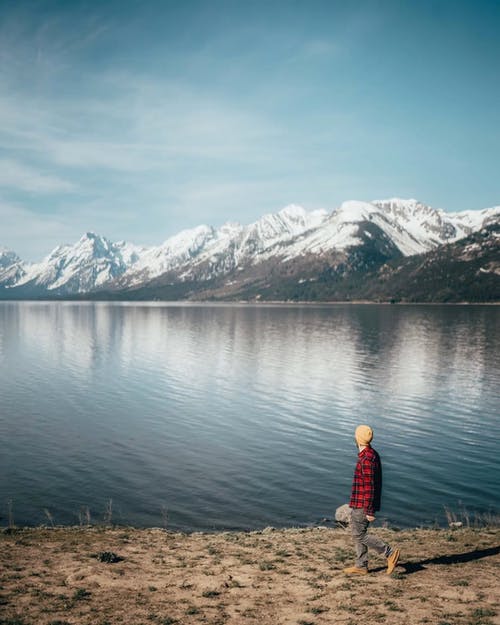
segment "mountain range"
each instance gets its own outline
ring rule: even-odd
[[[347,201],[331,212],[323,210],[307,211],[300,206],[290,205],[275,214],[270,214],[249,225],[228,223],[217,229],[206,225],[183,231],[156,247],[142,247],[121,241],[114,243],[92,232],[85,233],[76,244],[58,246],[39,263],[25,263],[11,250],[0,250],[0,299],[42,298],[133,299],[307,300],[500,301],[500,207],[452,213],[433,208],[417,201],[394,198],[371,202]]]

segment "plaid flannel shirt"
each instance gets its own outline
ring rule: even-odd
[[[368,445],[358,455],[358,459],[355,470],[352,487],[351,497],[349,505],[351,508],[364,509],[367,515],[373,516],[375,512],[380,509],[380,502],[382,481],[381,464],[379,456],[377,452]]]

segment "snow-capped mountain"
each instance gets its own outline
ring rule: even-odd
[[[0,285],[9,286],[14,284],[20,280],[24,274],[24,269],[22,261],[13,251],[1,248],[0,249]]]
[[[120,280],[120,285],[133,286],[155,278],[168,272],[183,269],[182,278],[187,278],[195,271],[199,273],[201,267],[205,267],[203,279],[227,273],[248,262],[256,261],[271,249],[288,244],[292,240],[305,232],[320,226],[327,217],[327,212],[322,210],[308,212],[300,206],[289,205],[276,214],[270,214],[247,226],[229,222],[217,230],[209,226],[203,225],[193,229],[184,231],[168,239],[161,245],[146,252],[134,266],[130,267]]]
[[[35,289],[43,289],[57,293],[85,293],[112,281],[123,273],[137,261],[145,249],[125,242],[112,243],[105,238],[88,231],[75,245],[64,245],[56,247],[48,256],[39,263],[23,266],[23,275],[16,282],[14,286]]]
[[[20,258],[12,251],[4,248],[0,248],[0,268],[6,268],[20,261]]]
[[[500,302],[500,220],[487,219],[487,223],[480,229],[452,243],[435,248],[424,255],[406,257],[395,263],[389,263],[364,276],[363,284],[358,287],[359,296],[370,300],[377,299],[399,301],[462,302],[466,301],[483,302]]]
[[[480,211],[467,211],[459,213],[448,213],[442,210],[432,208],[413,199],[408,200],[393,198],[393,199],[369,202],[345,201],[338,209],[333,211],[329,218],[317,231],[312,232],[292,251],[296,255],[300,255],[309,250],[320,252],[333,248],[344,249],[360,244],[359,227],[362,223],[372,223],[380,228],[398,248],[404,257],[425,252],[438,246],[464,237],[481,228],[490,220],[500,218],[500,206]]]
[[[500,220],[500,207],[452,213],[430,207],[415,200],[393,199],[369,202],[346,201],[330,213],[324,210],[309,211],[293,204],[274,214],[269,214],[248,225],[228,223],[217,229],[206,225],[183,231],[156,247],[146,248],[123,242],[114,243],[93,233],[86,233],[76,244],[59,246],[41,262],[31,265],[24,263],[12,252],[0,252],[0,285],[5,293],[69,295],[105,289],[109,292],[131,291],[159,281],[170,284],[193,282],[199,283],[231,276],[242,276],[251,271],[267,270],[272,262],[279,267],[293,262],[297,268],[318,261],[342,263],[345,271],[376,265],[391,259],[423,253],[467,236],[489,223]]]
[[[206,280],[274,258],[286,261],[312,254],[319,255],[341,252],[362,245],[365,238],[380,235],[391,241],[403,256],[426,252],[441,244],[457,240],[480,228],[490,218],[500,215],[500,207],[485,210],[451,214],[430,207],[413,200],[395,199],[371,202],[348,201],[329,214],[324,210],[309,212],[298,206],[288,206],[275,215],[268,215],[249,225],[227,224],[218,230],[204,226],[177,235],[143,257],[140,262],[126,271],[120,279],[120,286],[130,288],[169,272],[175,272],[179,280],[191,279]],[[372,225],[372,232],[365,233],[367,223]]]

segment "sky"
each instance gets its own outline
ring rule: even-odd
[[[58,244],[76,242],[85,231],[94,231],[114,241],[125,240],[144,245],[157,245],[178,231],[204,223],[218,227],[229,220],[247,224],[294,202],[308,209],[333,209],[346,199],[370,200],[391,197],[415,198],[427,204],[450,211],[484,208],[499,204],[500,74],[500,3],[496,0],[344,1],[114,0],[0,0],[0,246],[15,250],[24,260],[39,260]]]

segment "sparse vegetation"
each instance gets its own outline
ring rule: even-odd
[[[115,553],[114,552],[106,551],[102,551],[104,552],[100,552],[95,556],[100,562],[109,563],[115,563],[119,562],[124,558],[122,558]]]
[[[91,517],[90,510],[88,506],[81,506],[80,510],[78,515],[80,527],[85,525],[89,526],[91,523]]]
[[[220,594],[220,592],[216,590],[205,590],[207,591],[203,591],[202,596],[206,598],[211,598],[218,597]]]
[[[500,527],[500,515],[491,511],[483,513],[473,512],[472,514],[462,503],[457,510],[453,510],[447,506],[444,506],[445,513],[448,525],[453,530],[459,529],[463,527],[478,529],[489,527]]]
[[[74,601],[78,601],[82,600],[87,599],[91,596],[91,592],[90,592],[84,588],[80,588],[74,591],[73,597],[72,597]]]
[[[106,504],[106,506],[104,516],[104,523],[108,525],[112,525],[113,511],[113,503],[112,499],[109,499]]]
[[[8,523],[8,528],[14,528],[15,526],[14,522],[13,509],[13,501],[12,499],[8,499],[7,503]]]
[[[489,617],[495,616],[496,615],[496,611],[492,609],[488,608],[476,608],[472,613],[473,618],[478,619],[483,619]]]
[[[74,625],[131,623],[139,625],[198,625],[202,623],[225,625],[242,622],[274,624],[280,622],[309,624],[379,622],[394,625],[411,622],[459,625],[493,625],[498,620],[496,603],[500,529],[491,527],[484,529],[466,528],[395,531],[373,528],[374,532],[402,549],[401,563],[391,578],[386,575],[384,558],[371,554],[371,574],[362,578],[346,578],[342,571],[345,562],[352,563],[354,555],[349,534],[341,530],[321,528],[296,529],[227,534],[178,534],[161,529],[151,530],[97,527],[60,528],[56,526],[0,532],[0,625]],[[109,565],[106,553],[121,558],[119,565]],[[365,601],[358,601],[361,592]]]
[[[268,571],[273,570],[276,568],[274,563],[270,561],[264,561],[259,564],[259,569],[262,571]]]
[[[195,606],[191,606],[186,609],[186,615],[196,615],[200,613],[200,609]]]
[[[329,611],[331,609],[328,607],[313,606],[308,610],[313,614],[318,615]]]
[[[54,518],[50,511],[46,508],[44,509],[44,513],[48,520],[52,528],[56,527],[55,526],[55,523]]]

